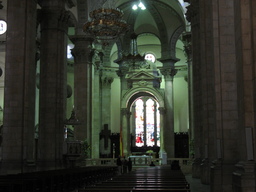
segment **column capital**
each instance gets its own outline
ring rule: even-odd
[[[41,24],[41,31],[48,30],[56,30],[65,32],[67,35],[68,26],[73,23],[72,22],[71,16],[71,12],[61,8],[51,8],[47,7],[45,8],[43,7],[39,12],[39,21]]]
[[[112,83],[113,83],[114,79],[112,76],[107,76],[105,75],[101,77],[101,82],[103,87],[108,88],[110,88]]]
[[[161,115],[164,115],[166,112],[165,108],[163,107],[159,107],[158,109]]]
[[[192,23],[193,22],[194,24],[195,20],[197,24],[199,22],[198,18],[199,12],[198,4],[193,3],[188,6],[187,7],[187,12],[185,14],[187,20]]]
[[[79,64],[83,63],[84,64],[91,63],[93,54],[92,55],[91,51],[85,48],[79,47],[73,47],[75,48],[71,49],[71,54],[72,54],[74,58],[75,64]]]
[[[125,77],[126,73],[127,75],[128,69],[129,68],[122,68],[116,71],[116,72],[119,77]]]
[[[165,79],[168,80],[173,80],[174,76],[176,75],[178,70],[174,68],[164,68],[162,69],[161,70],[161,74],[164,75]]]
[[[131,112],[126,108],[121,108],[121,112],[122,116],[126,116],[127,117],[131,115]]]
[[[92,36],[84,35],[73,35],[69,36],[69,38],[73,44],[76,44],[74,45],[79,46],[86,47],[87,43],[89,45],[87,46],[92,46],[93,41],[93,37]]]
[[[92,43],[93,39],[89,36],[77,35],[72,35],[74,36],[70,36],[69,38],[74,45],[75,45],[73,49],[71,49],[71,54],[74,56],[75,64],[79,64],[83,63],[85,64],[90,63],[92,62],[92,58],[94,54],[95,53],[91,51]]]
[[[182,40],[184,43],[184,51],[188,58],[189,59],[191,57],[192,53],[192,41],[191,43],[192,39],[191,32],[187,32],[182,35]]]

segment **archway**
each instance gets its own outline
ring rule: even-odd
[[[164,108],[164,104],[162,95],[157,89],[150,87],[141,87],[132,89],[126,93],[123,97],[122,102],[122,127],[124,154],[129,155],[135,153],[140,153],[145,154],[149,149],[157,153],[161,150],[161,144],[164,137],[161,141],[162,135],[161,131],[164,126],[163,118],[159,110],[160,108]],[[147,116],[144,113],[143,118],[143,127],[136,132],[136,121],[135,113],[136,109],[135,103],[141,101],[145,101],[145,106],[143,103],[143,107],[147,106],[148,103],[148,108],[153,106],[155,111],[158,113],[154,113],[152,109],[148,114],[154,117],[154,121],[146,121]],[[139,146],[139,144],[136,145],[136,136],[138,136],[140,131],[143,132],[143,144]],[[147,127],[147,122],[150,124]],[[142,122],[137,122],[138,123],[142,123]],[[145,112],[147,109],[145,108]]]

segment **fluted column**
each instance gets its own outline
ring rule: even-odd
[[[163,128],[165,133],[164,136],[164,143],[166,153],[168,158],[174,157],[174,132],[174,109],[173,90],[173,80],[174,76],[177,72],[177,70],[170,68],[166,68],[168,69],[162,69],[161,73],[164,75],[165,83],[165,108],[166,112],[165,117],[165,123]]]
[[[40,114],[39,119],[39,134],[38,165],[43,169],[54,169],[62,166],[63,154],[62,147],[63,149],[64,136],[63,138],[64,121],[66,118],[66,100],[67,88],[66,79],[67,73],[66,68],[67,62],[66,58],[67,52],[67,36],[69,13],[65,11],[65,5],[64,1],[59,1],[56,0],[52,1],[40,1],[42,9],[41,12],[41,52],[40,75],[40,106],[39,110]]]
[[[35,40],[36,34],[36,22],[37,14],[35,1],[25,0],[21,0],[19,1],[8,1],[7,17],[8,25],[6,44],[5,79],[4,102],[3,127],[3,131],[1,171],[0,174],[11,173],[25,172],[26,160],[34,160],[34,132],[35,104],[35,71],[36,63],[35,65],[36,44]]]
[[[75,47],[72,50],[72,54],[74,57],[75,64],[74,62],[74,107],[76,112],[77,118],[80,122],[80,125],[75,125],[74,134],[75,139],[80,140],[84,140],[88,138],[88,134],[89,130],[87,130],[91,127],[89,123],[90,115],[89,117],[90,111],[90,99],[91,91],[90,86],[91,80],[90,78],[92,61],[91,50],[90,50],[92,39],[83,35],[70,36],[70,40],[74,43]]]

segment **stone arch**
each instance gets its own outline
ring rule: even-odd
[[[176,58],[176,44],[178,40],[179,39],[181,34],[185,31],[185,28],[182,26],[180,26],[175,32],[172,37],[169,44],[170,44],[170,46],[171,52],[170,50],[171,56],[172,58]]]
[[[134,88],[125,93],[123,97],[122,96],[121,106],[122,110],[124,108],[129,109],[134,100],[140,96],[151,96],[159,103],[159,107],[164,107],[164,95],[160,92],[154,88],[150,87],[140,87],[138,88]]]

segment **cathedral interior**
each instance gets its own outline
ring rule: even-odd
[[[256,0],[101,0],[97,1],[89,0],[1,0],[0,5],[0,175],[64,169],[78,167],[82,168],[93,162],[113,162],[118,156],[134,158],[134,163],[146,163],[146,158],[153,158],[158,166],[167,165],[174,160],[185,161],[189,173],[203,184],[208,185],[211,191],[256,191],[255,143],[256,133],[255,129],[256,89],[255,79],[256,75]]]

